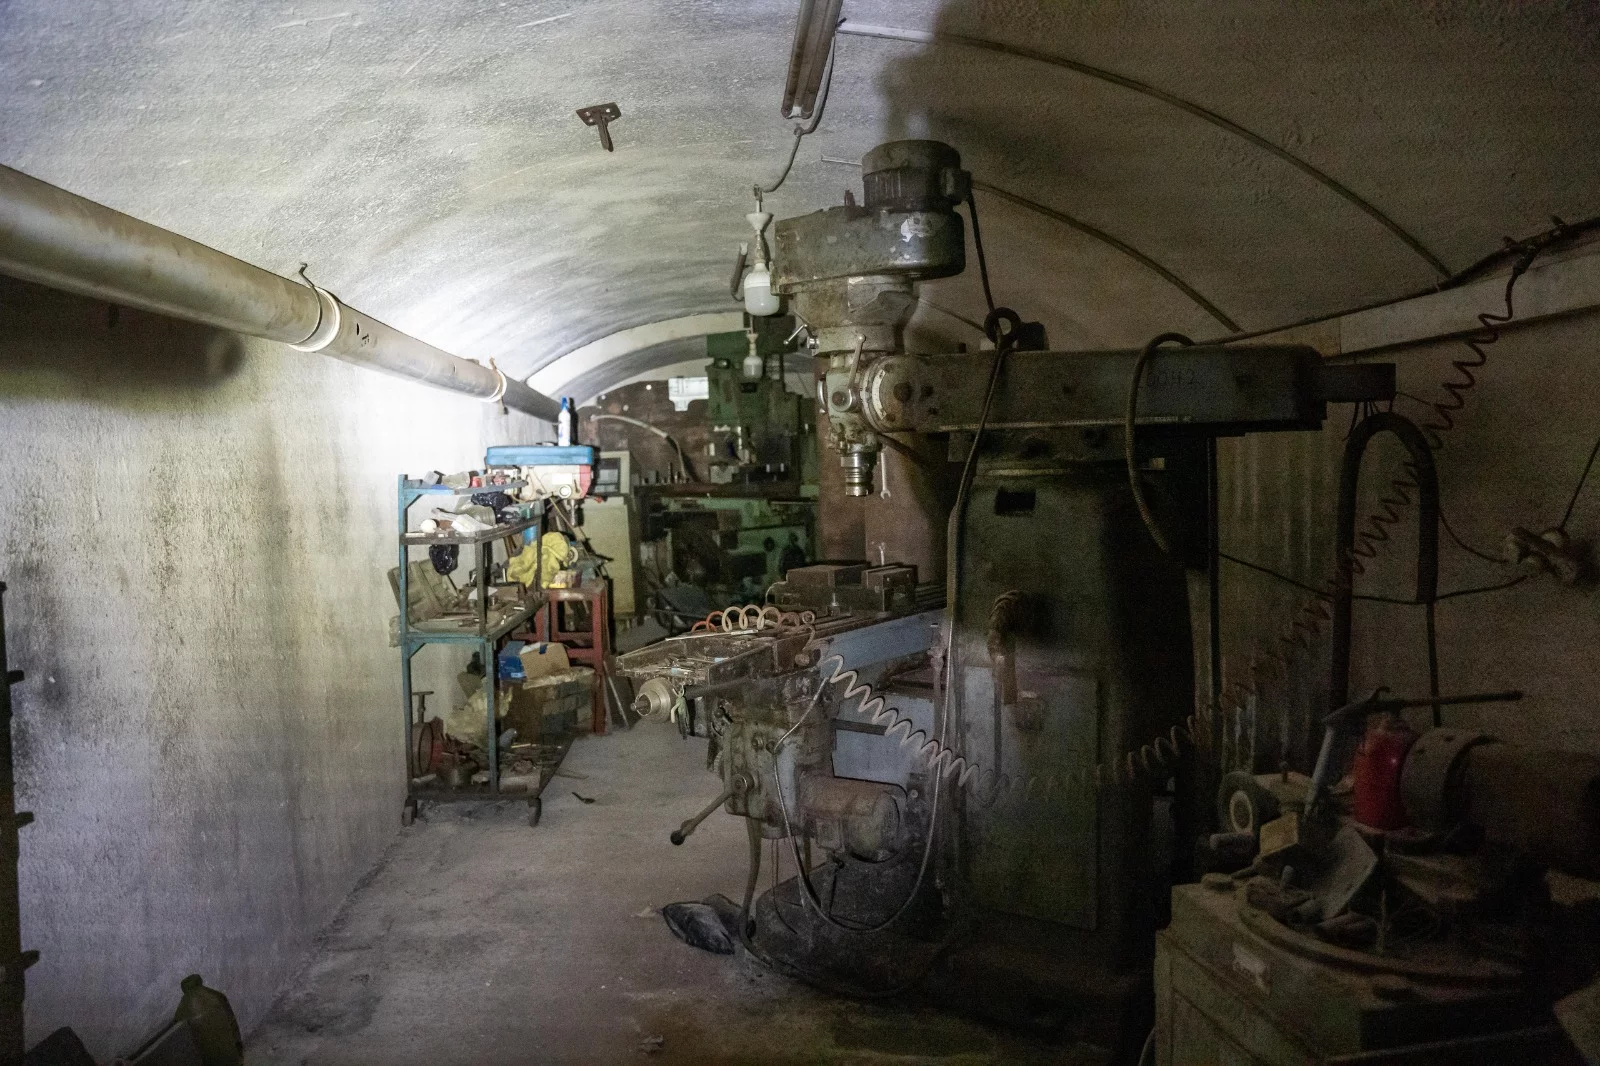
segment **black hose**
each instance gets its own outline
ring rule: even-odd
[[[830,44],[828,57],[823,77],[820,95],[817,101],[809,124],[803,126],[798,124],[794,127],[792,144],[785,164],[778,178],[771,185],[755,187],[758,197],[778,191],[786,181],[792,170],[801,140],[815,131],[819,125],[826,107],[830,90],[837,44],[837,35]]]
[[[1136,506],[1146,528],[1162,554],[1172,555],[1171,547],[1155,518],[1145,498],[1139,477],[1135,453],[1137,402],[1141,380],[1147,363],[1161,345],[1168,343],[1178,343],[1190,347],[1194,342],[1183,333],[1167,332],[1156,336],[1144,347],[1134,366],[1129,388],[1124,427],[1124,455],[1129,483]]]
[[[1331,710],[1348,704],[1356,548],[1356,511],[1361,461],[1367,445],[1376,434],[1389,431],[1399,438],[1409,454],[1408,469],[1412,471],[1419,490],[1416,601],[1426,605],[1430,696],[1437,701],[1439,689],[1436,632],[1433,606],[1437,599],[1439,524],[1439,486],[1431,447],[1423,431],[1408,418],[1389,412],[1376,412],[1359,423],[1351,433],[1341,464],[1335,545],[1336,559],[1331,628],[1332,646],[1329,697]],[[1434,706],[1435,725],[1441,724],[1438,704]]]

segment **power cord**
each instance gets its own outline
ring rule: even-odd
[[[1582,493],[1592,468],[1600,451],[1600,438],[1597,438],[1595,444],[1591,449],[1579,480],[1574,489],[1560,522],[1556,528],[1564,533]]]
[[[1130,489],[1142,521],[1162,554],[1171,555],[1172,551],[1145,498],[1139,476],[1135,452],[1137,403],[1141,380],[1147,363],[1161,345],[1168,343],[1177,343],[1191,347],[1194,342],[1184,334],[1173,332],[1159,334],[1145,345],[1134,366],[1129,387],[1124,428],[1124,455]]]
[[[763,196],[778,191],[786,181],[796,160],[799,146],[803,138],[816,131],[823,116],[830,92],[838,39],[836,34],[831,44],[820,91],[811,120],[807,125],[796,124],[793,130],[793,139],[786,162],[778,178],[768,186],[757,185],[754,190],[758,205]]]
[[[1323,601],[1331,600],[1333,593],[1327,588],[1321,589],[1271,568],[1225,552],[1219,552],[1219,557],[1231,563],[1262,574],[1314,596]],[[1528,575],[1524,574],[1503,582],[1437,594],[1435,601],[1462,597],[1506,589],[1527,581]],[[1359,600],[1409,606],[1422,605],[1425,601],[1359,593],[1352,598]]]
[[[1441,387],[1448,395],[1445,400],[1431,401],[1407,396],[1433,409],[1434,418],[1419,425],[1433,451],[1443,448],[1443,435],[1454,428],[1456,414],[1465,409],[1466,394],[1479,384],[1474,371],[1482,368],[1488,361],[1487,347],[1499,341],[1501,326],[1515,319],[1514,292],[1519,281],[1544,250],[1569,238],[1574,232],[1557,217],[1551,229],[1521,241],[1506,241],[1506,246],[1498,255],[1517,253],[1504,287],[1502,312],[1482,312],[1477,315],[1479,330],[1462,338],[1462,342],[1473,354],[1473,358],[1452,360],[1452,366],[1459,377],[1441,383]],[[1505,566],[1507,560],[1469,545],[1456,531],[1441,510],[1440,520],[1448,536],[1462,550],[1484,561]],[[1391,482],[1391,489],[1407,497],[1416,487],[1414,472],[1407,463],[1404,476]],[[1377,518],[1369,516],[1369,529],[1358,534],[1358,538],[1370,549],[1372,533],[1382,534]]]
[[[988,312],[992,317],[997,308],[993,298],[980,227],[979,218],[974,195],[969,187],[966,200],[969,216],[972,224],[974,244],[978,260],[981,283]],[[984,332],[989,335],[990,329],[986,321]]]

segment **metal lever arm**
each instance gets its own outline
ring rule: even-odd
[[[687,838],[696,830],[701,823],[735,795],[735,787],[730,784],[720,795],[701,811],[681,824],[679,828],[670,834],[670,840],[673,845],[682,845]]]

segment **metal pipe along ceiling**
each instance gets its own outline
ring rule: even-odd
[[[0,273],[70,292],[265,339],[506,406],[553,422],[560,408],[557,402],[492,368],[444,352],[345,305],[324,290],[294,282],[172,232],[141,221],[11,169],[0,166]]]

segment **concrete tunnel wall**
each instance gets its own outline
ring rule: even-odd
[[[479,466],[485,445],[546,437],[531,418],[326,359],[0,279],[0,418],[7,461],[0,502],[10,664],[28,675],[13,691],[19,805],[38,819],[21,834],[23,945],[43,952],[27,979],[28,1041],[71,1024],[101,1060],[122,1053],[176,1007],[180,977],[194,971],[227,993],[246,1028],[259,1019],[338,905],[395,838],[404,788],[398,652],[389,646],[397,474]],[[446,693],[457,664],[438,658],[418,686]]]
[[[1517,525],[1538,533],[1559,524],[1600,428],[1600,386],[1592,372],[1600,345],[1600,316],[1590,313],[1506,330],[1488,357],[1436,456],[1444,512],[1463,541],[1488,555],[1504,555],[1506,536]],[[1520,689],[1527,694],[1520,703],[1445,708],[1444,724],[1484,731],[1516,743],[1554,750],[1600,752],[1600,721],[1594,712],[1600,692],[1600,594],[1592,587],[1563,588],[1546,575],[1504,590],[1447,600],[1437,607],[1441,693],[1448,694]],[[1263,434],[1221,443],[1222,549],[1319,587],[1331,574],[1339,467],[1350,416],[1347,404],[1335,409],[1320,434]],[[1360,601],[1355,604],[1350,692],[1353,698],[1384,684],[1401,697],[1428,695],[1424,620],[1421,608]],[[1297,767],[1313,756],[1322,728],[1307,724],[1329,711],[1329,625],[1321,621],[1309,649],[1296,651],[1286,678],[1263,683],[1254,710],[1259,768],[1276,767],[1280,715],[1287,721]],[[1270,577],[1224,562],[1224,681],[1242,679],[1253,661],[1266,662],[1288,634],[1308,596]],[[1460,341],[1441,341],[1369,358],[1397,362],[1399,389],[1423,399],[1446,400],[1442,382],[1464,380],[1452,361],[1476,358]],[[1406,506],[1356,591],[1406,599],[1416,591],[1416,507]],[[1489,585],[1514,578],[1519,570],[1473,558],[1440,533],[1440,593]],[[1363,466],[1358,517],[1374,514],[1406,454],[1386,433],[1370,443]],[[1600,471],[1594,471],[1573,511],[1568,531],[1574,542],[1594,545],[1600,537]],[[1401,399],[1394,408],[1422,425],[1435,414],[1413,400]],[[1247,742],[1253,713],[1229,716],[1230,731]],[[1428,728],[1429,711],[1407,712],[1414,727]],[[1302,338],[1317,344],[1315,327]]]

